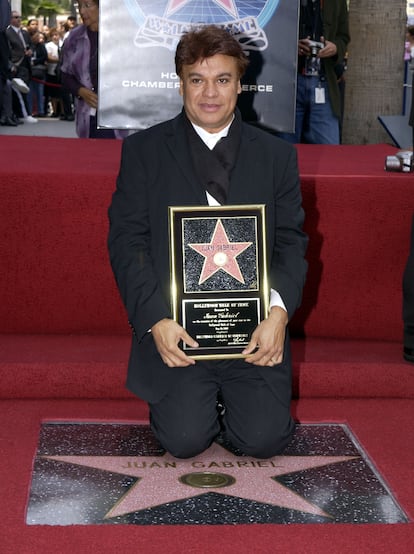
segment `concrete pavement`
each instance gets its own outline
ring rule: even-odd
[[[0,135],[27,136],[41,136],[52,137],[77,138],[74,122],[60,121],[59,118],[39,118],[37,123],[25,123],[16,127],[0,126]]]

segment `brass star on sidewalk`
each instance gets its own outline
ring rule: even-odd
[[[252,245],[252,242],[230,242],[220,219],[218,219],[210,243],[190,243],[187,245],[200,254],[205,257],[199,281],[199,286],[203,283],[218,271],[222,269],[241,283],[245,282],[238,263],[236,257]]]
[[[237,456],[215,443],[199,457],[184,460],[175,458],[167,453],[161,456],[42,456],[47,459],[79,465],[139,478],[138,480],[104,517],[106,519],[213,492],[273,505],[330,518],[329,514],[303,497],[273,479],[278,476],[355,459],[357,456],[276,456],[266,460],[260,460],[243,456]]]

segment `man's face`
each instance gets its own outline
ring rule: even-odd
[[[180,81],[180,93],[183,98],[184,107],[187,115],[191,122],[212,133],[218,132],[229,124],[232,120],[238,94],[241,92],[241,88],[236,59],[230,56],[218,54],[190,65],[183,65]]]
[[[13,25],[15,27],[20,27],[21,25],[21,17],[18,13],[18,12],[13,11],[11,17],[11,25]]]

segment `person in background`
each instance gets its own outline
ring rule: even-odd
[[[62,81],[62,77],[60,73],[61,91],[61,95],[63,107],[63,112],[60,117],[61,120],[70,121],[74,121],[73,108],[74,101],[71,92],[65,85]],[[76,27],[76,18],[73,16],[69,16],[63,25],[60,42],[60,51],[59,55],[60,61],[60,67],[63,57],[63,50],[65,42],[69,35],[71,30]]]
[[[240,81],[248,62],[240,43],[225,29],[214,26],[206,26],[184,34],[177,47],[175,61],[184,108],[176,118],[130,136],[124,140],[117,184],[109,211],[110,228],[108,242],[111,263],[133,332],[128,378],[128,389],[149,402],[152,430],[164,448],[176,457],[192,457],[205,450],[222,430],[232,445],[248,455],[266,459],[281,452],[291,439],[295,426],[290,413],[291,383],[291,363],[287,324],[300,302],[307,266],[304,256],[308,239],[302,230],[303,216],[296,152],[293,146],[264,131],[242,122],[236,102],[242,89]],[[265,204],[266,210],[267,242],[270,308],[266,318],[256,327],[239,360],[197,360],[179,347],[182,340],[197,353],[198,344],[178,322],[174,321],[171,313],[168,206],[205,206],[209,205]],[[218,398],[223,403],[224,411],[216,409]]]
[[[33,118],[29,112],[27,93],[30,91],[29,87],[31,76],[31,62],[32,52],[29,34],[21,28],[21,17],[17,11],[12,11],[10,25],[6,30],[6,34],[10,48],[12,80],[12,88],[15,100],[13,110],[17,114],[22,116],[24,123],[37,123],[37,119]]]
[[[47,103],[51,102],[52,110],[51,117],[58,117],[62,111],[61,96],[61,86],[56,71],[59,60],[59,33],[57,28],[50,28],[49,40],[46,44],[47,56],[46,88],[45,93]]]
[[[0,125],[5,126],[17,126],[18,124],[12,110],[12,91],[10,83],[11,74],[10,69],[10,49],[8,40],[6,35],[6,31],[11,19],[11,12],[10,5],[8,0],[0,0]]]
[[[64,33],[63,31],[61,46],[62,46],[64,42],[69,35],[70,31],[74,29],[75,28],[77,23],[76,21],[76,17],[74,16],[68,16],[68,17],[66,21],[63,25]]]
[[[404,56],[404,60],[408,62],[411,70],[413,70],[414,60],[414,26],[412,25],[407,26],[406,35],[405,49]]]
[[[30,83],[30,91],[28,99],[30,113],[37,117],[45,117],[45,109],[44,86],[46,75],[48,54],[45,46],[42,40],[42,34],[38,31],[34,31],[31,36],[33,53],[31,62],[32,64],[32,77]],[[35,106],[37,113],[33,113]]]
[[[65,40],[63,52],[63,57],[61,69],[62,73],[62,84],[71,92],[75,99],[76,109],[76,130],[79,137],[84,138],[114,138],[120,136],[116,130],[108,129],[99,129],[97,125],[98,92],[98,42],[99,20],[99,0],[80,0],[78,7],[83,24],[74,28]]]
[[[410,246],[409,253],[403,276],[403,322],[404,326],[403,345],[404,343],[403,353],[404,359],[409,362],[414,363],[414,215],[413,213],[411,228]]]
[[[295,133],[278,133],[279,136],[293,143],[340,144],[341,98],[336,69],[343,61],[350,40],[348,18],[347,0],[300,0],[300,10],[298,55],[298,64]]]
[[[27,23],[26,29],[30,36],[31,38],[33,34],[39,30],[39,24],[37,19],[33,18],[32,18],[28,20],[28,25]]]

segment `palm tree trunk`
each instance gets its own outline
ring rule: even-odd
[[[351,41],[349,47],[348,70],[346,74],[345,101],[345,109],[342,138],[343,144],[359,144],[391,142],[378,120],[378,115],[401,115],[403,106],[404,62],[404,50],[406,21],[406,0],[350,0],[349,12]]]

